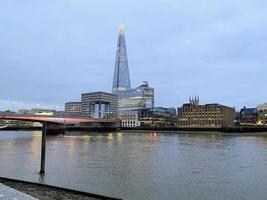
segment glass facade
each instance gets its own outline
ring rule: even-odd
[[[146,108],[153,108],[154,106],[154,89],[150,87],[149,86],[147,82],[144,82],[144,84],[134,89],[132,89],[121,91],[118,92],[118,109],[119,111],[136,110]]]
[[[119,30],[119,34],[118,38],[116,54],[115,65],[114,71],[113,82],[112,93],[117,94],[119,90],[120,91],[126,90],[131,88],[130,79],[129,73],[127,56],[125,38],[124,31],[124,27],[125,26],[121,25]]]
[[[90,117],[95,118],[106,118],[109,113],[109,103],[105,102],[95,102],[95,103],[90,105]]]
[[[176,126],[177,122],[177,118],[176,109],[174,108],[169,108],[157,107],[153,107],[155,108],[145,109],[139,110],[140,119],[141,123],[141,126],[146,127],[167,127]]]

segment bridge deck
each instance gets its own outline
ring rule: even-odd
[[[94,123],[114,123],[118,121],[115,119],[104,119],[86,118],[74,118],[56,117],[38,116],[23,116],[7,115],[1,116],[0,114],[0,119],[13,120],[29,121],[38,122],[49,122],[61,124],[70,123],[79,123],[83,122]]]

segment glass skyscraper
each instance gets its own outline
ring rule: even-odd
[[[129,71],[128,64],[126,47],[125,40],[124,26],[120,25],[116,52],[115,67],[114,71],[113,82],[112,93],[118,95],[118,109],[119,113],[126,111],[136,110],[146,108],[154,108],[154,89],[148,86],[150,85],[145,80],[143,84],[136,88],[131,88]]]
[[[127,56],[125,38],[124,29],[124,25],[120,25],[116,53],[115,66],[114,71],[113,82],[112,93],[117,94],[119,90],[120,91],[127,90],[131,88],[130,79],[129,73]]]

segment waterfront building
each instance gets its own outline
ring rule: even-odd
[[[258,118],[258,122],[256,122],[260,125],[267,125],[267,103],[263,103],[265,104],[259,105],[257,106]]]
[[[81,117],[81,102],[66,102],[65,105],[65,116],[72,117]]]
[[[112,93],[117,94],[119,90],[120,91],[131,89],[130,77],[129,74],[128,63],[126,47],[125,38],[125,33],[124,25],[120,25],[119,30],[119,34],[117,44],[116,54],[115,63],[114,73],[113,80]]]
[[[125,90],[121,91],[118,92],[118,107],[119,113],[126,111],[137,110],[145,108],[153,108],[154,106],[154,89],[150,87],[149,86],[148,82],[144,82],[143,84],[136,88],[132,89]]]
[[[146,108],[130,111],[126,111],[122,112],[120,116],[122,124],[122,127],[167,127],[176,126],[177,120],[176,110],[177,109],[173,108],[153,107],[155,108]]]
[[[257,108],[247,108],[244,106],[240,111],[240,115],[239,119],[240,121],[240,125],[256,125],[258,121],[258,113]]]
[[[121,126],[124,127],[139,127],[141,125],[139,111],[137,110],[135,111],[128,111],[122,112],[120,116],[121,122]]]
[[[113,94],[105,92],[92,92],[90,93],[83,93],[81,96],[81,115],[82,117],[95,118],[115,118],[117,117],[118,109],[118,98],[116,94]]]
[[[222,127],[235,124],[234,123],[235,117],[235,108],[230,107],[222,105],[216,103],[212,104],[199,105],[199,98],[197,97],[191,98],[190,96],[189,103],[184,104],[179,108],[177,108],[178,122],[178,126],[185,127]]]
[[[142,109],[140,111],[140,116],[141,126],[144,127],[169,127],[176,126],[177,122],[177,121],[176,109],[174,108],[155,107],[154,108]]]

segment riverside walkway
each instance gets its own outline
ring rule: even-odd
[[[14,189],[4,185],[0,183],[0,200],[36,200],[38,199],[34,198],[33,197],[23,193]]]

